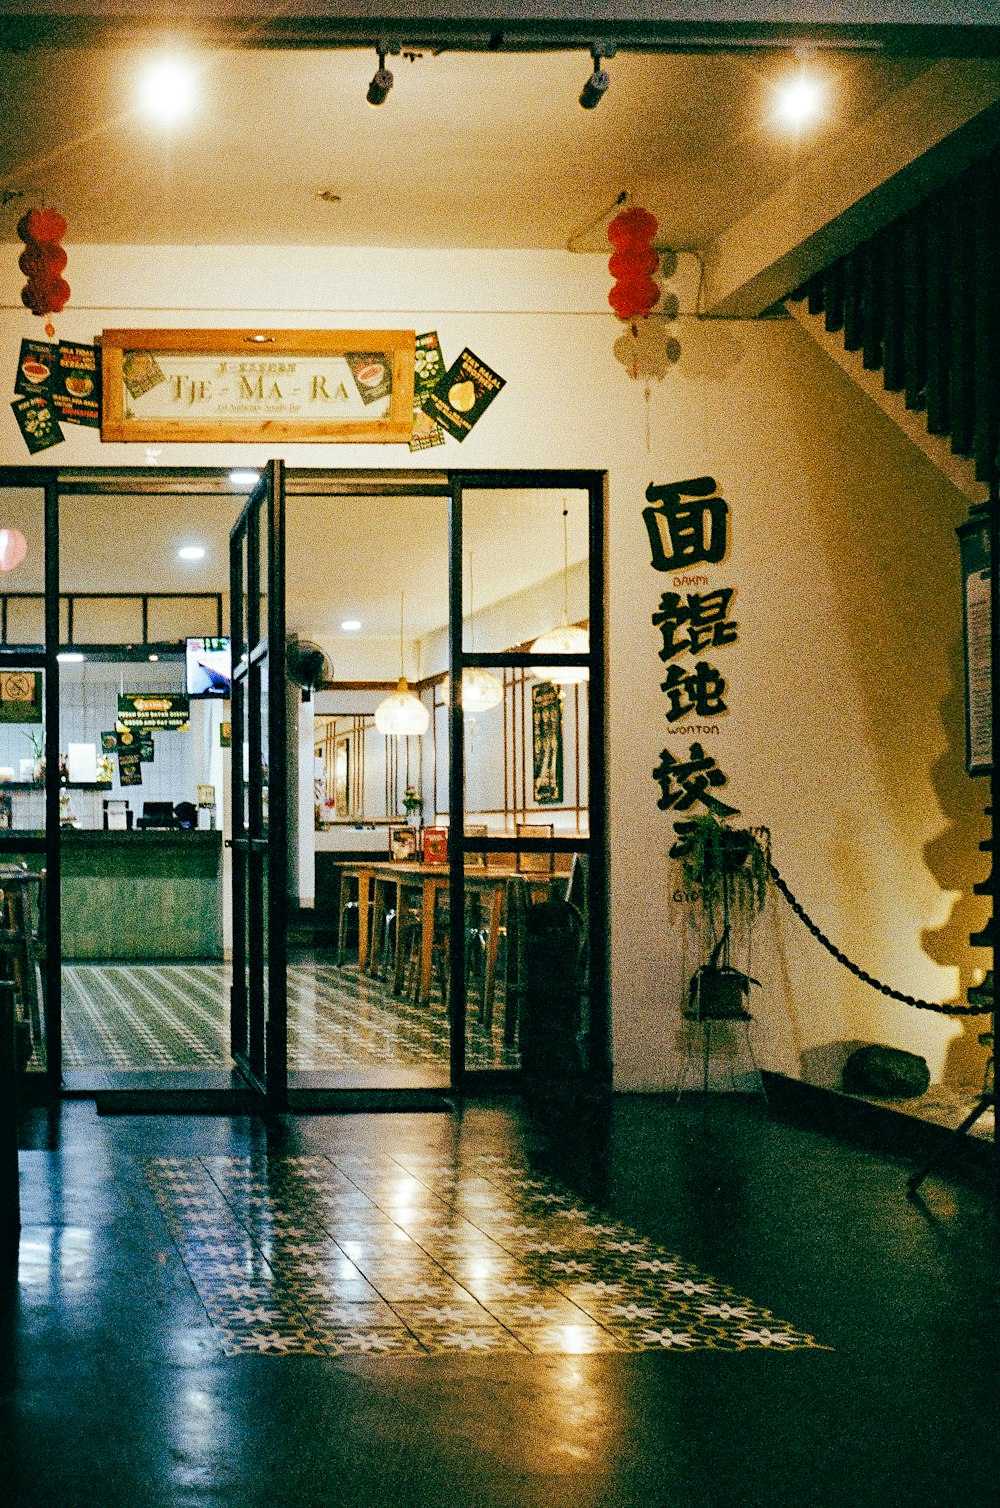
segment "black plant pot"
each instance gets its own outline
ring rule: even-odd
[[[691,1020],[714,1020],[747,1021],[753,1019],[746,1005],[751,985],[759,983],[741,971],[725,966],[705,964],[696,971],[690,982],[687,1007],[683,1013]]]

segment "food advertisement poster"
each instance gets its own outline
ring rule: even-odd
[[[50,397],[58,366],[58,345],[51,343],[25,339],[21,341],[17,373],[14,386],[14,394],[29,397],[40,396],[44,398]]]
[[[118,778],[120,786],[142,786],[142,773],[139,752],[120,752],[118,756]]]
[[[466,348],[426,396],[423,403],[423,411],[457,440],[463,441],[504,385],[506,380],[493,371],[470,350]]]
[[[64,436],[50,401],[43,396],[24,396],[14,400],[11,405],[17,423],[29,453],[35,454],[63,441]]]
[[[437,332],[426,332],[415,337],[415,375],[413,421],[413,430],[409,445],[411,453],[445,444],[445,437],[443,430],[424,409],[424,399],[434,389],[446,372]]]
[[[189,727],[189,698],[182,694],[154,692],[119,695],[117,719],[120,751],[122,747],[122,736],[125,732],[136,733],[141,730],[156,731],[187,731]],[[135,744],[137,755],[139,742],[137,737]]]
[[[96,428],[100,426],[101,399],[100,378],[100,350],[97,346],[60,342],[58,346],[58,360],[52,392],[52,401],[62,421]]]

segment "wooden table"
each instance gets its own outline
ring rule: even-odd
[[[375,968],[379,930],[386,913],[386,892],[395,890],[395,907],[397,920],[393,975],[393,993],[401,994],[405,964],[403,955],[401,917],[404,889],[418,885],[421,889],[421,937],[418,1000],[429,1000],[432,979],[434,924],[437,894],[450,883],[448,865],[433,865],[412,861],[382,861],[360,860],[341,868],[341,886],[351,879],[357,879],[359,936],[358,966],[361,973]],[[511,868],[469,864],[465,869],[466,890],[478,889],[490,892],[484,992],[484,1015],[491,1015],[495,985],[497,956],[506,882],[514,872]]]

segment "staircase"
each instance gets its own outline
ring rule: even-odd
[[[845,352],[860,354],[862,371],[880,374],[884,391],[900,395],[906,410],[924,416],[928,434],[944,438],[954,456],[971,460],[976,481],[994,487],[1000,475],[1000,153],[992,153],[815,276],[789,296],[792,301],[805,304],[810,316],[822,316],[825,333],[841,338]]]

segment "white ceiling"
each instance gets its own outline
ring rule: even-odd
[[[612,84],[597,110],[583,111],[576,100],[592,65],[586,52],[425,54],[414,61],[391,58],[396,84],[381,109],[367,105],[364,94],[377,62],[374,51],[210,50],[187,53],[197,71],[196,106],[184,125],[154,126],[136,108],[139,74],[152,55],[141,48],[0,54],[5,100],[0,132],[0,186],[25,191],[3,211],[0,239],[12,240],[21,206],[44,198],[67,214],[69,242],[366,245],[397,247],[557,248],[627,188],[658,214],[663,244],[699,247],[769,194],[800,165],[932,63],[857,52],[824,52],[806,63],[764,50],[693,55],[622,53],[606,64]],[[825,82],[828,106],[820,123],[795,135],[774,121],[774,85],[802,67]],[[341,196],[339,205],[320,201],[323,190]],[[600,248],[604,229],[582,244]]]

